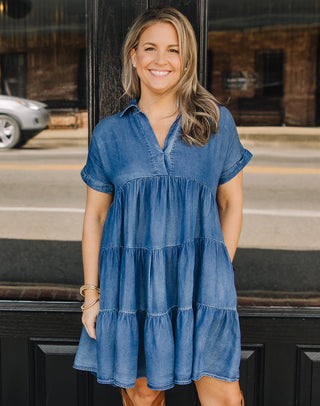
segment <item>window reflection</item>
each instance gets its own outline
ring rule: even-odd
[[[86,156],[87,140],[86,49],[86,0],[0,0],[0,92],[1,96],[0,125],[0,166],[1,172],[0,233],[0,286],[1,300],[79,300],[78,287],[82,281],[81,247],[80,243],[85,192],[79,173]],[[44,130],[48,121],[47,109],[37,103],[29,103],[30,99],[46,103],[50,112],[49,131]],[[22,100],[14,97],[27,98]]]
[[[86,43],[85,26],[86,22],[85,7],[85,0],[0,0],[0,63],[1,93],[45,102],[52,109],[70,109],[79,110],[78,123],[86,122]],[[81,117],[80,109],[84,111]]]
[[[228,0],[210,0],[208,12],[208,85],[213,94],[231,110],[237,124],[241,140],[255,154],[244,178],[244,224],[234,265],[239,304],[246,305],[268,305],[319,306],[318,264],[319,260],[319,189],[319,139],[320,107],[319,99],[320,45],[320,0]]]
[[[238,125],[280,125],[313,126],[318,124],[320,120],[319,103],[316,96],[318,88],[317,78],[319,69],[319,42],[320,2],[315,0],[300,1],[288,0],[271,1],[231,0],[227,2],[220,0],[211,0],[209,4],[208,41],[209,59],[208,64],[209,75],[208,82],[211,90],[220,100],[225,101],[231,98],[230,106]]]

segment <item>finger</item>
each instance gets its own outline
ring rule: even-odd
[[[96,339],[96,332],[95,328],[90,328],[89,331],[88,335],[89,333],[89,335],[92,339]]]
[[[96,339],[96,332],[95,323],[86,323],[85,326],[86,330],[88,334],[91,338]]]

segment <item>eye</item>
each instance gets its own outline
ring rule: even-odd
[[[179,54],[179,50],[174,48],[173,48],[169,49],[170,54],[171,53],[174,53]]]
[[[146,50],[144,51],[151,52],[155,50],[155,48],[153,47],[148,47],[144,49]]]

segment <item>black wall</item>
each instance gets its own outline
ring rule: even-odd
[[[94,377],[88,373],[73,370],[72,365],[81,329],[81,313],[79,309],[80,304],[75,302],[32,302],[0,301],[0,308],[0,405],[8,406],[121,406],[118,389],[109,386],[96,384]],[[320,380],[320,318],[319,309],[304,308],[300,309],[291,308],[239,307],[242,336],[242,356],[240,374],[240,384],[245,395],[247,406],[318,406],[320,402],[319,384]],[[166,392],[167,406],[199,406],[193,385],[176,387]]]

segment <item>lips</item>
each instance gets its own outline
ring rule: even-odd
[[[162,71],[156,70],[150,70],[151,74],[158,77],[162,77],[167,76],[170,72],[171,71],[167,71],[161,70]]]

